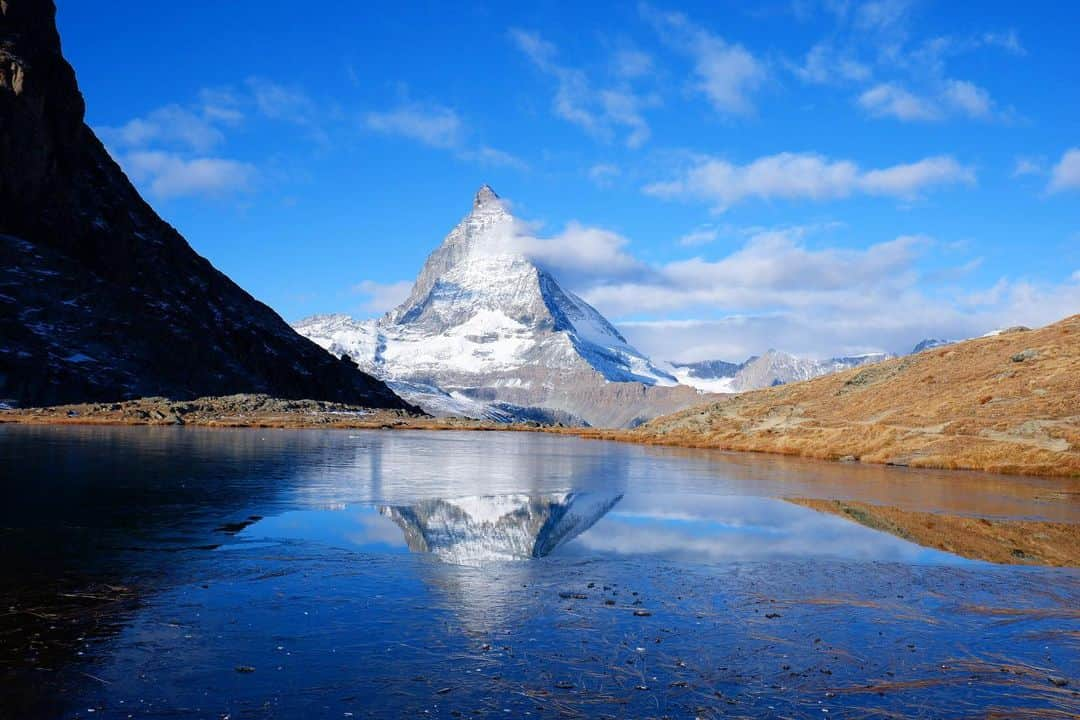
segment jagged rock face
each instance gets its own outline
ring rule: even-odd
[[[145,395],[163,395],[180,399],[242,392],[339,401],[379,407],[406,407],[383,383],[334,358],[290,329],[271,309],[255,300],[199,255],[145,203],[84,121],[84,103],[72,69],[61,54],[53,3],[46,0],[0,0],[0,338],[0,399],[28,404],[113,400]]]
[[[551,274],[518,250],[515,244],[517,224],[505,205],[487,185],[476,194],[471,211],[427,259],[406,301],[378,321],[358,322],[342,315],[311,317],[295,325],[299,331],[337,355],[347,354],[367,370],[394,383],[432,386],[467,400],[549,410],[577,418],[591,425],[624,426],[702,401],[697,389],[677,386],[677,380],[630,345],[616,329],[585,301],[563,288]],[[432,401],[419,394],[408,396],[427,407]]]

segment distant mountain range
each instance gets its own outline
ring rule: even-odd
[[[714,360],[692,363],[671,363],[674,373],[680,382],[711,392],[740,392],[804,380],[870,363],[878,362],[892,356],[884,353],[874,353],[856,356],[816,360],[770,349],[760,356],[754,356],[740,364]]]
[[[680,382],[709,392],[722,393],[742,392],[809,379],[896,357],[894,354],[880,352],[838,357],[821,360],[796,356],[788,353],[771,349],[760,356],[753,356],[741,363],[714,360],[686,363],[669,363],[672,373]],[[909,355],[950,344],[956,341],[937,339],[924,339],[914,346]]]
[[[0,401],[19,405],[118,400],[142,396],[166,396],[176,399],[240,393],[266,393],[277,397],[330,400],[383,408],[407,407],[384,383],[335,358],[293,331],[272,309],[254,299],[202,257],[144,201],[84,121],[84,102],[71,67],[62,56],[52,1],[0,2],[0,377]]]

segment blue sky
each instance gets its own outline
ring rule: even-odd
[[[63,42],[88,102],[87,119],[153,206],[219,268],[290,321],[324,311],[375,316],[401,298],[424,259],[465,212],[478,185],[489,182],[528,224],[537,258],[622,328],[631,340],[658,358],[737,360],[769,346],[817,356],[877,350],[901,351],[925,336],[963,337],[1011,324],[1041,324],[1080,310],[1080,54],[1074,41],[1080,8],[1068,3],[949,3],[921,1],[726,3],[415,3],[322,2],[315,8],[286,3],[121,1],[92,4],[60,0],[58,16]]]

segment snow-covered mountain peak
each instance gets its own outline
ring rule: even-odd
[[[501,207],[502,203],[500,197],[488,184],[483,184],[478,190],[474,197],[473,206],[474,209],[480,209],[492,203],[498,203]]]
[[[595,397],[644,396],[640,386],[677,386],[677,379],[634,348],[601,314],[582,299],[559,284],[555,276],[532,260],[519,241],[528,227],[513,217],[506,203],[486,184],[477,191],[470,211],[427,258],[406,300],[377,321],[349,323],[336,316],[307,319],[296,326],[299,331],[336,355],[347,354],[364,369],[401,387],[435,387],[448,396],[566,413],[590,423],[635,421],[644,414],[628,401],[614,416]],[[683,391],[671,396],[671,406],[691,403],[694,394]],[[604,389],[609,383],[638,383],[638,388]]]

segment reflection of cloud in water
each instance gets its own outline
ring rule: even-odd
[[[578,555],[612,554],[622,556],[649,556],[696,562],[709,562],[739,560],[798,559],[829,557],[860,560],[949,563],[964,563],[963,559],[938,551],[926,549],[907,541],[830,516],[770,498],[685,495],[629,496],[617,511],[609,514],[597,528],[581,535],[568,551]]]
[[[430,553],[444,561],[459,565],[480,566],[488,563],[544,557],[590,528],[622,498],[619,494],[591,492],[563,492],[540,494],[519,494],[424,500],[410,505],[380,507],[380,512],[394,520],[402,530],[409,548],[416,552]]]

